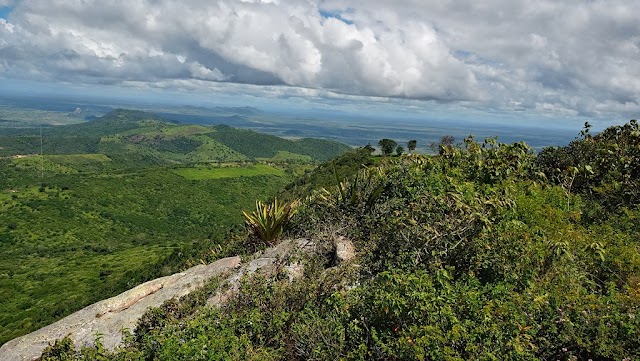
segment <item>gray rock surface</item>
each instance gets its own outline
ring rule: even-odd
[[[290,258],[299,252],[308,253],[314,249],[314,245],[312,241],[305,239],[291,239],[284,240],[276,246],[266,250],[241,266],[224,282],[225,286],[208,299],[208,304],[212,306],[219,306],[223,304],[238,291],[241,280],[243,276],[252,274],[258,271],[267,276],[272,276],[281,265],[284,271],[288,273],[289,279],[292,280],[302,275],[304,271],[300,265]]]
[[[26,335],[7,342],[0,349],[0,361],[37,360],[45,348],[56,340],[69,336],[79,346],[94,343],[97,334],[103,335],[102,341],[106,349],[112,349],[122,344],[122,329],[133,330],[138,320],[146,311],[150,307],[158,307],[165,301],[175,297],[179,298],[191,292],[202,285],[215,276],[238,267],[241,262],[240,257],[232,257],[219,260],[209,265],[199,265],[191,268],[186,271],[147,282],[112,298],[98,302],[72,314],[50,325]]]
[[[211,264],[195,266],[186,271],[147,282],[112,298],[98,302],[72,314],[50,325],[29,334],[7,342],[0,349],[0,361],[35,360],[41,356],[42,351],[56,340],[69,336],[77,346],[92,345],[95,341],[97,333],[102,335],[102,343],[106,349],[114,349],[122,344],[122,329],[133,331],[138,320],[151,307],[159,307],[167,300],[184,296],[198,288],[217,275],[227,272],[226,278],[222,280],[223,286],[207,301],[209,305],[216,307],[223,304],[238,291],[242,277],[259,271],[268,277],[274,274],[280,269],[287,273],[290,280],[301,277],[304,272],[304,267],[295,260],[296,255],[314,250],[314,244],[306,239],[284,240],[276,246],[257,254],[249,261],[242,263],[239,257],[232,257],[219,260]]]
[[[335,249],[336,249],[335,253],[336,259],[338,264],[349,261],[355,258],[356,254],[355,247],[351,241],[343,236],[340,236],[335,239]]]

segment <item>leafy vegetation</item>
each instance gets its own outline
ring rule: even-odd
[[[621,126],[613,126],[594,136],[590,132],[590,125],[586,123],[580,137],[565,147],[545,148],[537,159],[537,164],[548,176],[551,181],[563,187],[567,193],[576,193],[593,201],[596,208],[591,216],[597,218],[606,214],[624,207],[633,207],[640,202],[640,127],[635,119]]]
[[[250,213],[243,211],[243,215],[245,219],[245,223],[250,233],[249,244],[254,245],[258,242],[262,242],[267,245],[273,246],[275,241],[288,229],[290,221],[295,212],[297,202],[284,204],[275,198],[273,202],[266,204],[260,201],[256,201],[256,209]]]
[[[311,191],[292,220],[289,236],[312,238],[328,249],[337,234],[353,240],[359,253],[355,262],[332,267],[331,258],[323,250],[304,259],[305,275],[293,283],[284,275],[266,279],[259,274],[244,280],[238,295],[222,308],[195,307],[190,298],[149,311],[123,349],[104,353],[106,359],[129,360],[219,359],[382,360],[406,359],[431,360],[503,359],[512,360],[630,360],[640,358],[640,211],[632,189],[635,179],[625,175],[633,172],[638,146],[634,122],[593,136],[585,136],[564,148],[549,149],[536,157],[525,143],[503,144],[491,138],[477,144],[471,136],[458,146],[444,138],[435,157],[412,155],[396,158],[381,158],[376,165],[366,148],[355,150],[301,177],[326,190]],[[70,352],[64,342],[48,351],[65,350],[67,359],[85,359],[101,346]],[[296,195],[308,190],[300,180],[287,189]],[[565,169],[574,177],[571,193],[566,190]],[[599,218],[588,217],[596,207]],[[571,162],[555,163],[566,156]]]
[[[172,273],[198,262],[246,252],[238,242],[226,238],[230,231],[241,233],[242,211],[254,205],[256,199],[267,200],[310,164],[263,164],[249,161],[249,157],[234,150],[208,136],[214,130],[210,127],[175,124],[142,112],[118,110],[102,118],[76,125],[43,128],[44,155],[40,155],[40,138],[38,129],[1,130],[7,134],[3,139],[0,162],[0,243],[3,249],[0,261],[0,343],[42,327],[89,304],[119,293],[149,279]],[[317,157],[309,155],[309,162]]]
[[[301,175],[292,182],[287,185],[279,194],[279,196],[288,199],[304,198],[313,192],[323,188],[328,188],[355,174],[359,169],[369,167],[375,165],[376,159],[371,157],[371,151],[366,147],[363,148],[353,149],[338,157],[329,162],[326,162],[313,169],[308,169]]]

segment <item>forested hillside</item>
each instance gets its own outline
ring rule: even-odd
[[[269,160],[281,153],[288,153],[291,159],[326,160],[341,154],[350,148],[346,145],[333,141],[306,138],[298,140],[289,140],[248,130],[242,130],[226,126],[211,127],[199,125],[181,124],[143,112],[128,110],[116,110],[106,115],[85,123],[63,126],[52,126],[40,128],[1,129],[0,134],[0,156],[40,154],[41,150],[46,154],[102,153],[122,164],[127,164],[131,166],[207,162],[230,162],[260,159]]]
[[[176,272],[202,260],[244,252],[239,245],[226,240],[225,235],[242,221],[242,210],[252,207],[256,199],[267,200],[297,175],[313,167],[317,160],[340,154],[350,148],[338,143],[312,140],[292,141],[226,127],[224,133],[246,136],[269,148],[270,152],[253,151],[249,143],[244,154],[213,138],[217,128],[173,123],[141,112],[118,110],[96,120],[70,126],[43,127],[41,139],[39,128],[3,129],[0,134],[0,246],[0,344],[46,325],[87,305],[119,293],[149,279]]]
[[[585,129],[580,137],[566,147],[546,149],[537,157],[525,143],[502,144],[490,139],[479,143],[470,137],[457,146],[441,145],[437,157],[414,155],[385,158],[373,165],[366,150],[354,151],[315,171],[322,183],[334,177],[333,185],[307,193],[292,215],[285,237],[305,237],[330,247],[338,235],[352,240],[358,253],[355,261],[337,265],[324,251],[298,261],[305,265],[304,275],[293,283],[285,276],[266,279],[258,275],[246,279],[237,295],[224,308],[205,308],[203,294],[216,289],[215,282],[200,293],[148,312],[123,349],[109,353],[99,345],[76,352],[66,340],[47,351],[44,359],[115,359],[119,360],[246,359],[471,360],[632,360],[640,358],[640,214],[638,192],[640,134],[636,121],[592,135]],[[240,244],[256,244],[256,233],[229,239]],[[289,187],[296,198],[308,190],[301,181]]]

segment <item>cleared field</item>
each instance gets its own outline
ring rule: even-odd
[[[235,166],[214,168],[201,167],[193,168],[181,168],[172,170],[177,174],[187,179],[194,180],[201,180],[214,179],[229,178],[248,177],[264,175],[284,176],[285,172],[283,170],[267,165],[260,164],[246,167]]]

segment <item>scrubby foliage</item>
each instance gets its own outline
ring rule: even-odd
[[[633,207],[640,202],[640,129],[637,120],[632,120],[625,125],[610,127],[595,136],[590,133],[590,125],[586,123],[580,137],[565,147],[545,148],[537,158],[537,164],[554,183],[561,185],[569,192],[577,193],[595,202],[597,209],[593,214],[594,218],[600,217],[600,213],[614,212],[624,207]]]
[[[364,168],[372,166],[375,162],[371,155],[371,148],[364,147],[364,148],[353,149],[336,158],[331,161],[321,164],[314,169],[307,171],[295,180],[284,187],[284,189],[280,192],[280,196],[287,199],[304,198],[316,190],[333,186],[346,178],[353,176],[360,168]]]
[[[562,157],[589,142],[589,152],[598,156],[569,159],[587,163],[571,163],[572,167],[594,171],[598,178],[587,178],[569,193],[562,179],[554,180],[554,170],[551,149],[536,157],[525,143],[502,144],[491,138],[479,144],[469,137],[459,146],[440,146],[440,154],[431,158],[417,155],[384,159],[379,165],[367,167],[308,197],[294,217],[291,235],[308,237],[321,242],[330,242],[331,235],[343,235],[354,241],[359,254],[355,262],[336,266],[320,253],[305,259],[305,276],[291,283],[287,277],[264,278],[259,275],[245,279],[238,296],[220,309],[209,309],[157,323],[157,327],[143,338],[130,341],[125,348],[109,355],[111,359],[175,360],[179,359],[364,360],[632,360],[640,358],[640,209],[627,188],[636,180],[625,176],[634,170],[617,166],[619,161],[632,167],[637,160],[633,130],[626,135],[625,125],[573,143],[565,150],[556,150]],[[598,159],[611,139],[619,139],[610,158]],[[158,309],[149,313],[161,321],[167,318],[168,310]],[[582,216],[601,206],[598,221]]]
[[[116,110],[101,118],[75,125],[43,127],[41,139],[39,128],[0,129],[0,296],[0,344],[45,326],[94,302],[113,296],[147,280],[176,272],[197,263],[243,252],[244,240],[237,242],[225,236],[231,227],[241,233],[242,210],[251,208],[257,199],[269,199],[298,173],[312,167],[316,160],[342,153],[349,146],[322,140],[291,141],[227,127],[225,133],[260,140],[259,144],[275,152],[280,159],[270,159],[273,153],[263,153],[246,141],[243,148],[262,159],[259,163],[208,136],[214,127],[173,123],[144,112]],[[285,151],[295,146],[309,156]],[[294,157],[299,158],[294,165],[288,160]]]

